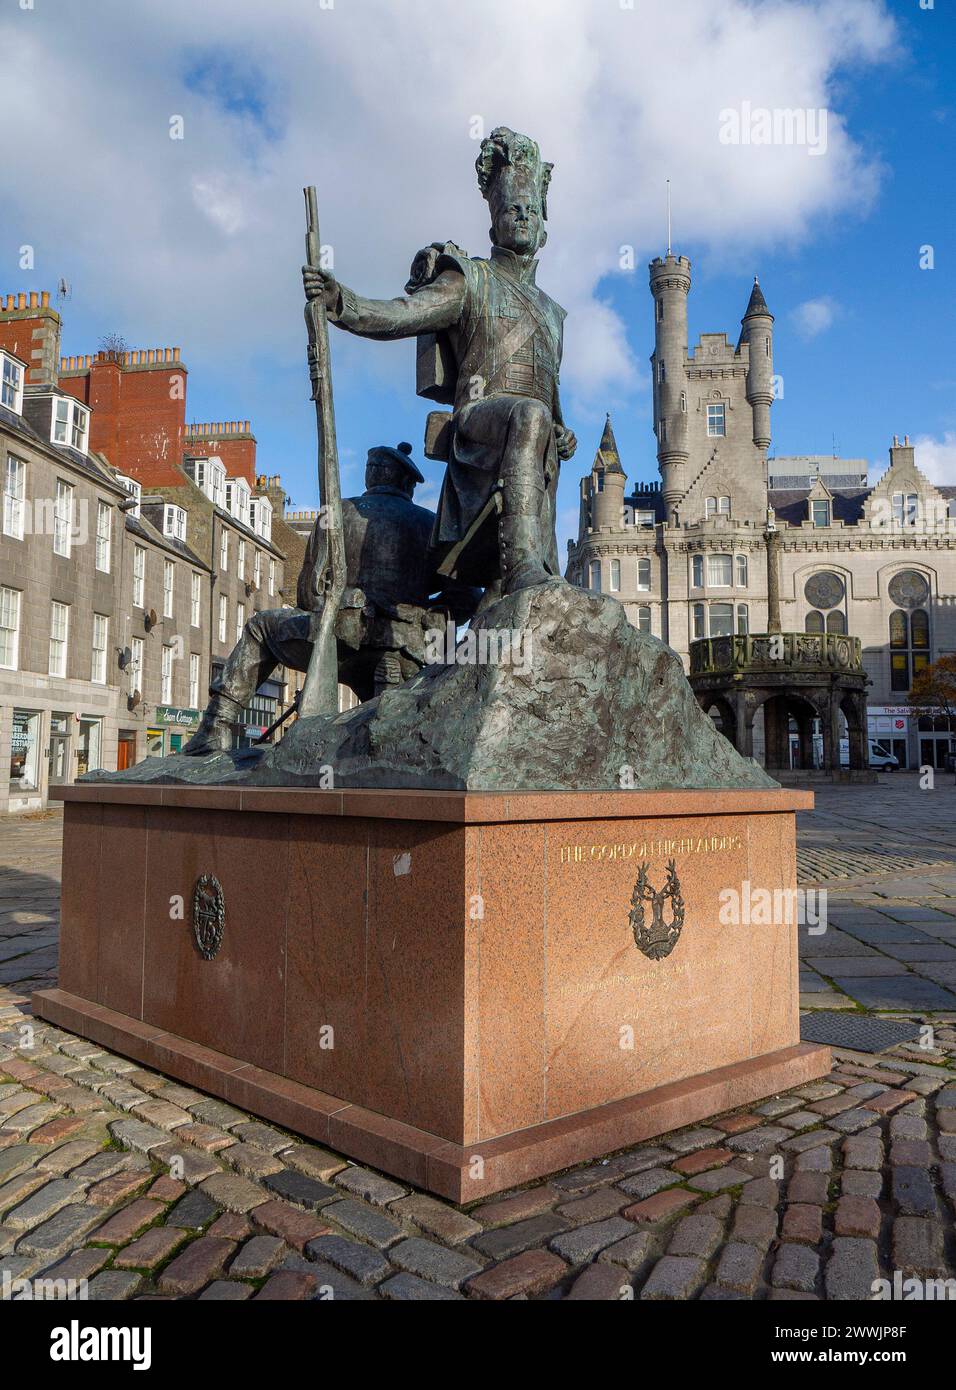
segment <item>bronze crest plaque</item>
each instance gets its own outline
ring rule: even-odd
[[[641,864],[632,895],[629,919],[637,948],[654,961],[667,957],[676,944],[684,922],[684,904],[674,859],[667,861],[665,886],[659,890],[653,889],[648,878],[648,863]],[[645,903],[651,908],[651,920],[648,925],[645,920]],[[664,915],[668,900],[670,905],[670,920],[665,922]]]
[[[218,952],[222,943],[225,920],[225,907],[222,887],[215,875],[203,874],[198,879],[194,891],[192,908],[193,932],[199,952],[204,959],[212,959]]]

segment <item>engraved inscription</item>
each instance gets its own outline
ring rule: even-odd
[[[739,835],[713,835],[709,836],[661,837],[615,843],[573,844],[561,846],[559,864],[608,863],[653,857],[673,856],[677,854],[691,854],[728,853],[741,850],[742,842]]]

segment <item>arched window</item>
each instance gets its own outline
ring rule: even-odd
[[[717,498],[717,507],[718,515],[723,515],[730,516],[731,512],[731,499],[729,495],[724,495]]]
[[[923,610],[915,610],[911,616],[911,630],[912,648],[929,649],[929,625],[928,614]]]
[[[621,564],[619,559],[612,559],[610,562],[610,592],[619,592],[621,587]]]
[[[651,611],[649,606],[641,605],[637,610],[637,628],[641,633],[651,633]]]
[[[716,515],[717,509],[717,497],[705,497],[705,518],[708,519]]]
[[[685,390],[680,392],[680,408],[682,413],[687,413],[687,399]]]
[[[806,614],[805,627],[806,632],[816,632],[847,633],[845,610],[846,587],[843,579],[839,574],[829,571],[817,571],[810,575],[804,586],[804,594],[811,611]]]
[[[747,635],[749,631],[749,605],[745,604],[737,604],[737,631],[738,635]]]
[[[592,591],[601,593],[601,570],[600,561],[592,560],[589,566],[589,587]]]
[[[638,557],[637,564],[637,589],[640,591],[649,591],[651,587],[651,562],[649,557]]]
[[[747,588],[748,584],[748,560],[745,554],[738,553],[736,556],[736,579],[737,587],[743,588]]]

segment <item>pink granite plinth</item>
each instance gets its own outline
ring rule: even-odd
[[[828,1049],[799,1044],[796,928],[792,920],[761,925],[725,920],[727,891],[791,889],[795,886],[794,810],[812,805],[812,795],[794,790],[517,794],[143,787],[93,784],[61,789],[66,802],[60,988],[35,995],[37,1013],[150,1065],[456,1201],[466,1201],[819,1076],[829,1068]],[[669,955],[653,960],[635,942],[632,896],[642,863],[652,892],[663,889],[671,860],[679,881],[684,923]],[[221,948],[209,961],[196,949],[192,897],[199,876],[213,874],[222,886],[225,920]]]

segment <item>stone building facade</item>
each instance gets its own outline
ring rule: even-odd
[[[292,603],[304,542],[283,520],[285,497],[279,478],[256,475],[256,443],[247,421],[185,426],[186,367],[177,348],[59,357],[60,319],[45,293],[0,298],[0,476],[3,492],[0,526],[0,813],[42,809],[50,787],[97,766],[113,769],[180,748],[198,723],[212,674],[226,659],[244,622],[258,609]],[[297,677],[281,669],[258,692],[233,731],[237,745],[254,739],[292,697]]]
[[[569,544],[567,578],[618,597],[636,626],[665,640],[691,665],[691,644],[724,636],[758,634],[772,630],[767,538],[776,557],[778,629],[786,633],[846,634],[858,639],[867,688],[869,734],[887,745],[905,766],[943,765],[952,737],[945,718],[914,712],[906,700],[916,670],[956,648],[956,487],[936,487],[917,469],[910,440],[894,438],[886,471],[871,487],[865,461],[813,456],[772,457],[770,418],[775,396],[773,318],[758,282],[754,284],[735,345],[724,334],[705,333],[691,349],[687,338],[687,301],[691,284],[690,262],[670,253],[649,266],[654,307],[653,412],[659,482],[629,489],[609,418],[589,474],[581,481],[578,537]],[[793,724],[790,735],[794,762],[820,756],[824,731]],[[766,755],[764,720],[758,707],[751,732],[755,757]]]

